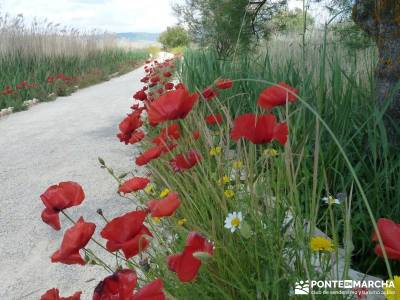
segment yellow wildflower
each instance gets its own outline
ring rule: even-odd
[[[243,164],[242,161],[238,160],[237,160],[233,162],[232,167],[235,169],[241,169]]]
[[[269,148],[265,150],[264,151],[264,155],[268,157],[275,157],[279,155],[277,154],[279,154],[277,150],[273,148]]]
[[[226,175],[224,176],[218,180],[218,184],[221,185],[222,185],[226,184],[230,182],[230,180],[229,176]]]
[[[311,250],[316,252],[319,251],[325,251],[330,252],[334,251],[334,247],[333,242],[329,239],[319,236],[315,236],[311,238],[310,242],[310,246]]]
[[[224,196],[229,199],[230,198],[234,197],[235,196],[235,192],[231,189],[228,189],[224,191]]]
[[[167,196],[170,192],[171,191],[167,188],[164,188],[166,189],[162,190],[159,196],[161,198],[163,198]]]
[[[187,223],[187,219],[185,218],[181,218],[183,219],[179,219],[177,222],[178,225],[181,226],[185,225]]]
[[[154,190],[154,184],[151,183],[147,185],[144,190],[146,194],[152,194]]]
[[[218,146],[219,147],[214,147],[210,149],[210,152],[209,152],[211,156],[217,156],[221,154],[222,150],[222,148]]]
[[[158,217],[152,217],[153,221],[158,224],[159,223],[161,222],[161,219]]]
[[[388,286],[384,288],[384,292],[385,296],[388,300],[400,300],[400,276],[394,276],[394,280],[392,280],[390,285],[388,281]]]

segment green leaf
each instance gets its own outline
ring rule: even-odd
[[[121,179],[125,178],[129,173],[128,172],[126,173],[121,174],[118,178]]]

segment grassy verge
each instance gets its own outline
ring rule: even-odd
[[[229,109],[232,115],[254,111],[256,107],[255,99],[264,85],[260,79],[272,82],[286,81],[300,90],[300,94],[325,122],[335,135],[348,157],[362,184],[375,216],[394,218],[400,214],[400,206],[396,200],[400,194],[399,181],[395,175],[399,169],[398,150],[390,148],[380,113],[375,106],[373,92],[373,70],[375,63],[375,54],[373,48],[357,52],[349,51],[339,45],[323,45],[307,48],[303,61],[301,48],[286,47],[282,44],[269,49],[269,53],[251,58],[241,57],[234,62],[218,60],[212,53],[199,51],[187,53],[182,71],[183,81],[195,88],[208,85],[221,75],[235,79],[245,78],[254,80],[242,80],[221,100]],[[305,210],[305,217],[311,217],[310,204],[327,194],[336,195],[348,195],[354,183],[354,179],[341,153],[328,132],[308,109],[300,104],[294,111],[290,111],[291,121],[290,129],[292,148],[295,153],[295,163],[298,167],[296,177],[301,178],[300,190],[315,186],[316,190],[308,195],[302,192],[304,198],[301,203]],[[360,270],[384,273],[384,265],[376,261],[371,244],[371,223],[359,193],[353,192],[352,216],[351,220],[355,247],[353,261]],[[319,210],[316,216],[319,225],[326,226],[320,219],[324,215],[324,210]],[[311,171],[317,158],[319,165],[316,178]],[[339,233],[344,233],[342,228]]]
[[[108,79],[110,75],[117,72],[121,74],[133,69],[143,62],[147,58],[148,54],[146,50],[139,50],[129,51],[117,49],[111,49],[95,50],[85,55],[53,55],[49,56],[45,55],[41,56],[35,55],[21,55],[19,52],[3,54],[0,58],[0,80],[2,92],[0,95],[0,109],[10,107],[14,107],[15,110],[19,110],[24,109],[23,102],[32,98],[36,98],[42,101],[52,100],[57,96],[64,96],[69,94],[78,88],[83,87],[103,81]]]
[[[373,88],[373,68],[376,58],[373,48],[355,52],[337,44],[325,43],[310,44],[305,48],[283,42],[268,47],[266,52],[250,56],[237,56],[231,60],[221,61],[212,51],[194,50],[187,51],[180,69],[180,79],[193,91],[200,91],[220,77],[234,79],[234,89],[222,92],[215,101],[199,103],[186,120],[179,122],[183,130],[184,143],[179,142],[179,154],[195,148],[202,155],[203,161],[193,169],[171,176],[169,161],[174,155],[167,156],[151,163],[150,168],[158,189],[154,195],[165,188],[179,193],[184,201],[173,219],[161,219],[161,226],[169,232],[173,240],[160,238],[168,254],[180,252],[188,232],[192,230],[200,232],[215,243],[215,253],[194,284],[181,284],[165,266],[165,253],[161,253],[153,258],[157,266],[149,271],[150,277],[163,277],[168,291],[178,299],[288,299],[296,281],[311,279],[327,279],[337,267],[334,256],[339,254],[339,247],[344,249],[344,279],[350,267],[366,273],[387,278],[388,274],[384,260],[374,255],[371,237],[373,220],[380,217],[396,219],[400,214],[400,206],[397,200],[400,195],[400,188],[398,151],[388,144],[381,114],[374,105]],[[260,91],[267,86],[284,80],[300,90],[300,99],[294,106],[275,108],[273,112],[289,124],[289,140],[284,149],[276,144],[259,146],[244,142],[233,142],[229,135],[233,120],[238,114],[261,112],[255,103]],[[309,244],[317,226],[333,240],[334,253],[313,252]],[[243,216],[241,229],[232,233],[224,227],[224,221],[231,212],[241,212]],[[220,125],[207,125],[204,119],[207,115],[221,113],[225,122]],[[328,196],[339,199],[340,205],[327,205],[321,199]],[[313,299],[344,299],[339,295],[315,295]],[[201,130],[201,139],[196,141],[191,136],[192,130]],[[391,270],[398,270],[399,264],[391,261]],[[215,147],[220,147],[220,152],[216,154]]]

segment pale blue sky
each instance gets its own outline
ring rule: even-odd
[[[137,31],[154,32],[159,32],[163,30],[168,26],[175,24],[178,20],[172,15],[171,4],[182,1],[183,0],[0,0],[0,11],[9,13],[12,15],[22,13],[28,21],[32,20],[34,17],[45,18],[55,23],[59,23],[81,29],[91,29],[95,28],[115,32]],[[301,7],[302,1],[296,0],[290,0],[290,7]]]

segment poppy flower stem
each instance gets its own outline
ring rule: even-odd
[[[117,181],[119,185],[121,184],[121,180],[115,175],[112,169],[111,169],[107,166],[105,166],[106,169],[111,176]]]
[[[109,168],[103,159],[101,158],[99,158],[100,164],[101,164],[101,168],[105,168],[110,175],[117,181],[120,186],[121,182],[120,178],[117,177],[114,173],[113,169]]]
[[[92,256],[100,265],[108,271],[111,271],[109,272],[114,273],[114,270],[109,266],[102,260],[91,251],[87,250],[89,249],[83,248],[82,248],[88,256]]]
[[[164,246],[170,252],[172,251],[170,247],[169,248],[164,238],[158,232],[157,228],[150,222],[149,221],[149,225],[152,230],[153,234],[160,244]],[[153,258],[151,254],[149,252],[149,256],[152,258]]]
[[[98,209],[97,212],[102,218],[107,224],[109,222],[104,215],[102,210],[100,209]]]
[[[104,246],[102,244],[92,237],[91,240],[100,247],[107,252],[114,256],[114,253],[110,251]],[[119,255],[118,257],[123,260],[123,261],[128,262],[135,266],[135,267],[139,267],[134,261],[125,259],[125,258]],[[62,210],[61,209],[61,213],[72,223],[75,224],[76,222],[67,214]],[[117,255],[116,253],[115,255]]]

